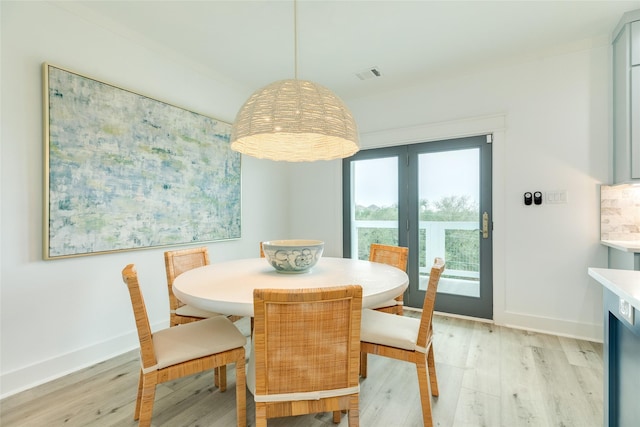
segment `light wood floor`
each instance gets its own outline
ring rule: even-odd
[[[603,426],[603,398],[602,345],[595,343],[511,329],[463,319],[436,316],[434,344],[440,395],[433,403],[435,425],[460,427],[571,426],[582,427]],[[0,401],[0,425],[4,427],[21,426],[137,426],[132,418],[139,368],[137,350]],[[422,426],[422,418],[415,368],[411,364],[369,355],[369,377],[361,382],[360,425],[364,427]],[[228,390],[221,394],[212,384],[212,374],[198,375],[158,386],[153,418],[153,426],[205,426],[226,427],[235,425],[235,369],[231,366],[228,370]],[[308,427],[333,426],[330,413],[270,420],[269,427],[285,426]],[[254,425],[254,406],[251,394],[247,392],[247,417],[249,427]],[[248,336],[248,320],[242,319],[236,323]],[[344,416],[340,426],[348,426]]]

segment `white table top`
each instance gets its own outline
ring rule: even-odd
[[[640,310],[640,271],[602,268],[588,268],[588,274],[615,294],[631,304],[635,309]]]
[[[409,280],[407,274],[399,269],[385,264],[351,259],[323,257],[308,273],[290,274],[279,273],[263,258],[244,259],[217,263],[190,270],[180,275],[174,280],[173,291],[177,298],[183,302],[194,307],[228,315],[253,316],[253,288],[283,288],[287,289],[325,287],[352,284],[360,285],[363,289],[363,308],[372,307],[402,294],[408,286]]]

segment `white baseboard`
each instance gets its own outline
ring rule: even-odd
[[[477,322],[488,323],[494,324],[495,323],[493,319],[480,318],[468,316],[457,314],[442,312],[434,311],[434,315],[445,317],[457,318],[462,319],[469,320]]]
[[[519,313],[507,312],[503,312],[495,322],[498,325],[518,329],[584,340],[594,342],[602,343],[604,331],[602,323],[598,324],[591,324],[578,322]]]
[[[10,372],[4,373],[0,376],[0,399],[2,399],[59,378],[82,369],[115,357],[139,347],[137,332],[132,330],[131,332],[108,340],[45,360]],[[152,330],[167,328],[167,321],[152,326]]]
[[[479,322],[492,323],[500,326],[565,337],[601,343],[603,342],[603,324],[589,324],[577,322],[518,313],[507,312],[494,316],[498,318],[493,320],[440,312],[434,312],[434,315],[465,319]],[[404,310],[422,311],[422,310],[405,306]]]

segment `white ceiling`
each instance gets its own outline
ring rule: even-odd
[[[611,34],[624,12],[640,8],[640,1],[420,1],[298,0],[298,78],[314,81],[329,87],[345,100],[426,81],[431,81],[482,68],[610,43]],[[61,5],[129,38],[189,63],[230,83],[252,91],[273,81],[294,77],[294,23],[293,0],[227,1],[212,0],[208,1],[95,1]],[[382,77],[360,81],[356,74],[378,66]]]

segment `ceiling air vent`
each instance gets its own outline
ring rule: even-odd
[[[368,79],[381,77],[381,72],[377,66],[374,66],[356,74],[357,77],[361,80],[368,80]]]

